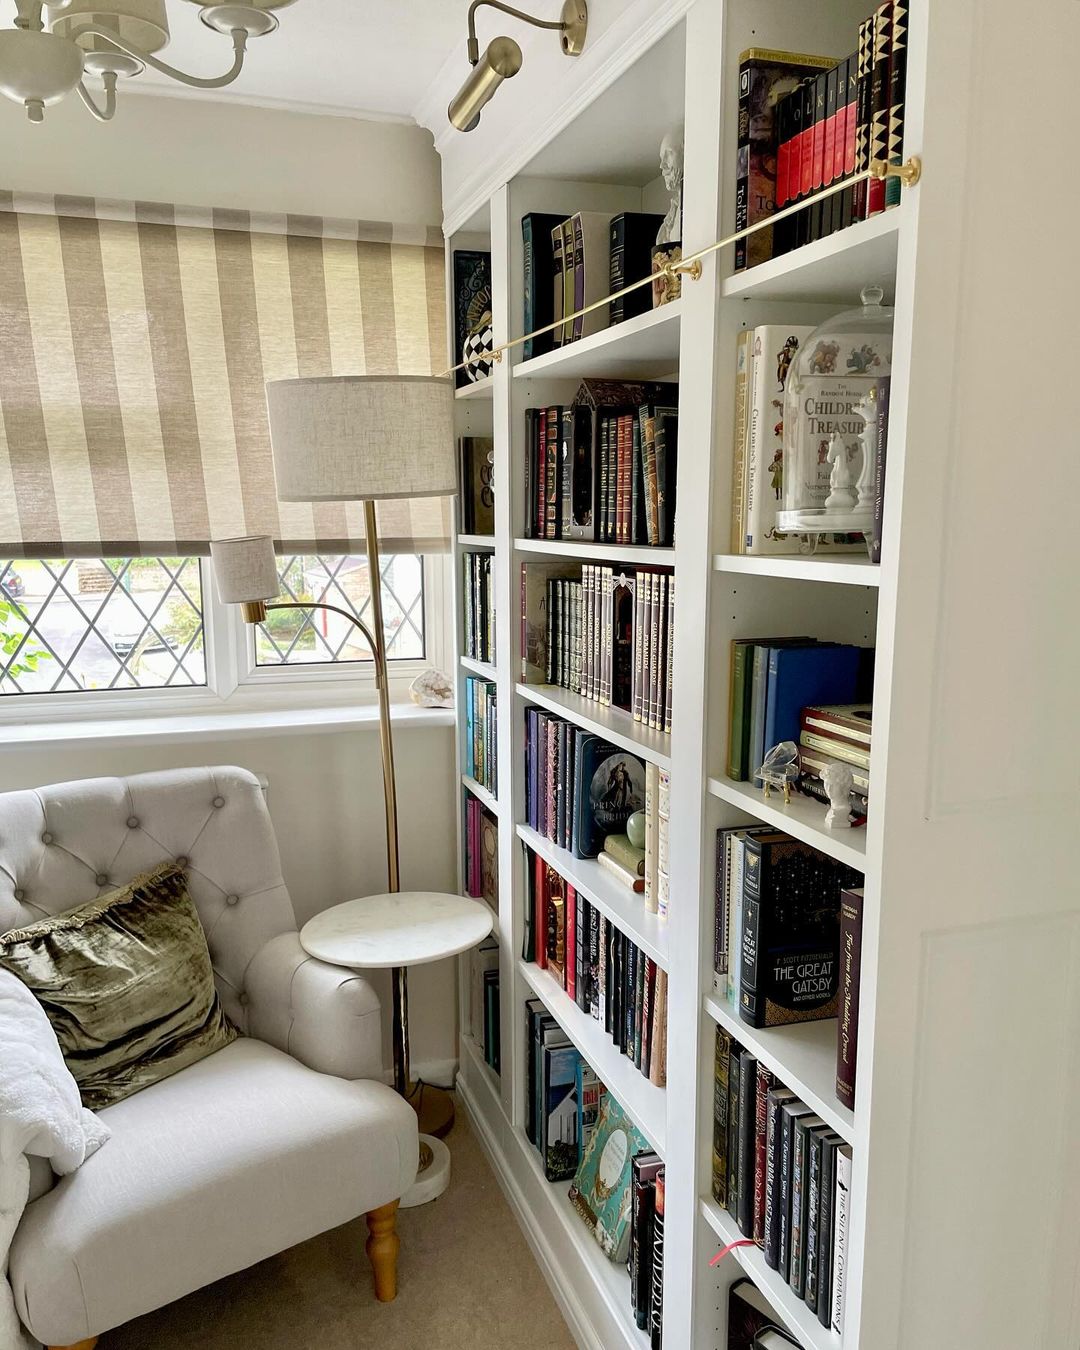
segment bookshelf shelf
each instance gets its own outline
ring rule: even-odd
[[[881,569],[866,558],[799,557],[716,554],[713,561],[714,571],[727,573],[838,584],[879,587]]]
[[[848,1142],[853,1142],[855,1135],[855,1114],[836,1099],[834,1088],[836,1065],[837,1024],[835,1018],[770,1029],[755,1029],[743,1022],[730,1002],[718,994],[705,996],[705,1011],[719,1025],[734,1036],[789,1088],[794,1091],[839,1134]]]
[[[491,399],[493,395],[494,378],[491,374],[455,390],[455,400],[466,401],[477,399]]]
[[[477,549],[495,551],[495,540],[493,536],[483,535],[459,534],[457,538],[459,546],[464,549],[472,550]]]
[[[897,251],[900,229],[908,214],[903,204],[898,207],[746,271],[729,276],[721,283],[721,295],[728,299],[799,301],[858,305],[861,289],[872,282],[881,285],[890,299],[895,288]]]
[[[519,971],[537,997],[541,999],[571,1041],[588,1061],[634,1123],[662,1156],[665,1152],[666,1124],[666,1090],[651,1083],[617,1047],[605,1032],[601,1023],[581,1010],[552,976],[533,963],[518,960]]]
[[[802,1300],[796,1297],[786,1282],[766,1263],[763,1252],[756,1246],[741,1246],[735,1248],[724,1260],[735,1260],[751,1278],[805,1350],[838,1350],[842,1338],[825,1328]],[[744,1236],[730,1215],[709,1196],[700,1200],[700,1213],[715,1233],[718,1249],[741,1240]]]
[[[496,680],[497,670],[495,666],[464,655],[459,658],[463,669],[482,678],[492,681]]]
[[[579,558],[585,561],[611,562],[634,566],[672,567],[675,561],[675,549],[661,547],[614,545],[581,540],[544,540],[528,538],[518,538],[514,540],[514,548],[520,552],[536,554],[554,558],[562,557]]]
[[[497,798],[486,788],[470,776],[462,773],[461,778],[462,786],[482,803],[497,817],[499,816],[499,804]]]
[[[651,310],[568,345],[515,365],[512,372],[515,379],[604,377],[653,379],[670,374],[678,368],[679,356],[681,304],[677,301],[657,309]]]
[[[825,829],[824,822],[827,809],[823,804],[793,792],[789,804],[785,806],[781,795],[775,791],[766,801],[760,788],[745,782],[737,782],[724,778],[709,778],[707,787],[710,793],[765,823],[785,831],[838,861],[865,872],[866,868],[866,828],[862,827],[836,831]]]
[[[471,1032],[463,1035],[461,1039],[468,1058],[476,1071],[474,1076],[485,1081],[492,1095],[498,1100],[500,1089],[500,1083],[499,1076],[486,1061],[482,1045]]]
[[[642,951],[667,971],[669,964],[666,922],[645,910],[643,896],[631,891],[594,860],[575,858],[569,851],[556,846],[528,826],[518,824],[517,830],[518,837],[555,869],[586,899],[635,942]]]
[[[519,683],[514,687],[523,699],[574,722],[588,731],[604,736],[619,747],[666,768],[670,766],[670,736],[645,727],[622,709],[610,707],[556,686]]]

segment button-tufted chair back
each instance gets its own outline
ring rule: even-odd
[[[235,766],[162,771],[121,778],[96,778],[0,794],[0,934],[84,903],[167,860],[176,859],[186,866],[189,892],[200,914],[225,1011],[239,1028],[247,1030],[243,977],[253,956],[270,938],[296,929],[295,915],[282,876],[275,836],[259,782],[252,773]]]

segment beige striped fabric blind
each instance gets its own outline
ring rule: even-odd
[[[41,198],[0,191],[0,557],[204,554],[210,539],[269,533],[283,551],[337,553],[359,550],[364,540],[362,507],[352,503],[281,504],[276,497],[264,391],[266,380],[332,374],[435,374],[446,367],[444,260],[437,232],[374,224],[105,202],[82,198]],[[442,550],[449,540],[449,501],[426,499],[378,504],[380,542],[385,553]]]

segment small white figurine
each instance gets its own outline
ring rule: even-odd
[[[827,454],[827,460],[832,466],[830,477],[830,492],[825,502],[825,507],[829,510],[851,510],[855,504],[856,496],[852,486],[852,478],[848,462],[847,446],[840,432],[835,431],[832,436]]]
[[[412,701],[419,706],[432,708],[439,707],[452,707],[454,702],[452,681],[444,672],[433,668],[423,672],[414,679],[409,690]]]
[[[842,763],[831,763],[826,766],[822,774],[822,780],[831,805],[825,819],[825,827],[831,829],[851,828],[850,797],[854,782],[852,770]]]
[[[657,245],[681,240],[683,164],[683,137],[681,129],[665,135],[660,148],[660,166],[664,184],[670,195],[670,206],[656,237]]]

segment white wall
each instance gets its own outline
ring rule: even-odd
[[[73,98],[48,110],[44,125],[31,126],[17,106],[0,99],[0,187],[29,192],[96,196],[438,226],[441,220],[439,164],[430,133],[418,127],[177,98],[138,95],[125,91],[117,119],[101,126]],[[42,746],[0,750],[0,791],[96,775],[208,763],[234,763],[270,777],[269,803],[282,853],[284,872],[300,922],[342,899],[385,890],[385,843],[377,730],[368,727],[348,734],[281,735],[268,728],[266,737],[147,745],[134,740],[70,748]],[[403,887],[456,890],[453,732],[446,727],[400,729],[396,741]],[[410,978],[413,1063],[445,1066],[456,1057],[455,963],[420,969]],[[389,1066],[389,978],[377,977],[384,1004],[385,1059]]]
[[[281,852],[283,870],[299,923],[340,900],[386,890],[384,819],[377,724],[350,732],[275,734],[232,741],[189,738],[168,744],[141,744],[134,738],[108,744],[10,746],[0,751],[0,791],[103,775],[121,775],[162,768],[216,764],[236,764],[269,777],[268,802]],[[456,890],[454,770],[453,729],[445,726],[399,728],[394,737],[398,792],[402,889]],[[454,960],[416,969],[410,976],[410,1022],[414,1065],[442,1073],[457,1056]],[[383,1001],[384,1062],[390,1066],[389,977],[378,971],[373,977]]]
[[[116,119],[105,126],[92,119],[75,96],[47,109],[44,124],[31,126],[19,106],[0,99],[0,187],[8,189],[326,216],[435,226],[441,222],[440,173],[430,133],[419,127],[191,99],[138,95],[124,89]]]

